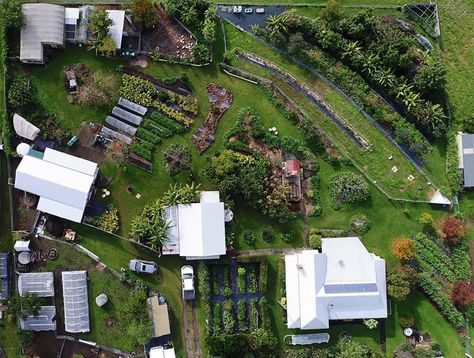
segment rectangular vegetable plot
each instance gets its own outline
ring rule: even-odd
[[[244,263],[233,260],[230,265],[222,264],[210,265],[211,277],[211,295],[210,299],[211,315],[211,322],[210,326],[213,334],[218,334],[224,332],[230,334],[241,332],[251,332],[263,325],[263,319],[266,303],[261,285],[262,280],[265,279],[261,274],[266,275],[266,270],[261,270],[261,262],[252,262]]]

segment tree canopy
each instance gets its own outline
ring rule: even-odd
[[[151,0],[134,0],[133,5],[132,3],[131,11],[133,15],[136,22],[143,25],[146,28],[150,28],[154,26],[157,22],[156,15],[156,9]]]

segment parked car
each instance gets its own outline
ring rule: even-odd
[[[151,261],[146,261],[137,259],[133,259],[129,261],[129,269],[135,272],[144,273],[155,274],[158,270],[158,266],[155,262]]]
[[[249,14],[251,14],[253,11],[253,9],[251,8],[245,8],[244,13]]]
[[[182,289],[183,299],[186,300],[194,300],[195,298],[194,277],[194,272],[193,267],[189,265],[186,265],[181,268]]]

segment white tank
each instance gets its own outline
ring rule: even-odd
[[[19,144],[16,149],[17,154],[21,157],[23,157],[28,154],[31,148],[32,147],[28,144],[23,142]]]

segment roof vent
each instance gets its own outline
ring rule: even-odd
[[[345,261],[341,259],[340,261],[339,259],[339,264],[341,267],[345,267],[344,262]]]

